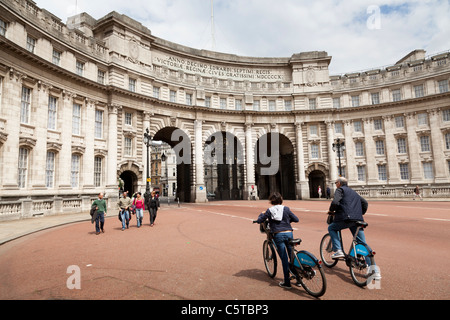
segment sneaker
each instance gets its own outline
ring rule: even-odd
[[[342,250],[339,250],[335,252],[331,257],[333,259],[344,258],[345,256]]]
[[[281,288],[288,289],[288,290],[292,289],[291,285],[290,284],[288,285],[283,282],[280,282],[279,285]]]

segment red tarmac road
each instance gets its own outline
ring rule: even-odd
[[[206,300],[313,300],[301,287],[287,291],[278,287],[283,275],[280,268],[275,279],[270,279],[265,272],[262,257],[262,244],[265,237],[252,222],[268,205],[266,201],[241,202],[213,202],[209,204],[186,204],[181,207],[165,207],[160,210],[154,227],[149,226],[148,211],[144,215],[145,225],[138,229],[134,218],[128,230],[122,231],[116,212],[106,219],[106,233],[96,236],[91,222],[82,222],[46,230],[0,245],[0,299],[134,299],[167,300],[181,299]],[[368,243],[377,253],[375,259],[383,274],[379,289],[359,288],[353,284],[347,267],[342,261],[332,269],[325,269],[328,285],[327,291],[321,299],[353,299],[368,300],[401,299],[450,300],[450,207],[448,202],[395,202],[371,201],[365,218],[369,225],[365,233]],[[301,220],[295,225],[294,236],[303,239],[300,248],[311,252],[318,257],[320,240],[327,231],[326,214],[329,201],[284,201]],[[81,289],[68,289],[67,282],[73,283],[69,266],[79,266]],[[348,249],[349,237],[344,239],[344,246]]]

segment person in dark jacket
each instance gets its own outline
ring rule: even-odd
[[[153,227],[155,223],[158,207],[160,206],[159,201],[159,199],[156,194],[154,190],[153,192],[152,190],[151,197],[147,198],[148,199],[145,204],[145,207],[148,208],[150,217],[150,226]]]
[[[297,223],[299,220],[288,207],[282,205],[283,201],[282,195],[275,191],[269,198],[272,207],[261,213],[255,223],[262,223],[267,220],[269,221],[269,225],[274,238],[278,253],[282,262],[284,277],[284,281],[279,284],[280,287],[287,289],[291,289],[289,267],[289,261],[291,252],[291,248],[289,244],[289,240],[293,239],[293,230],[291,226],[291,222]]]
[[[331,237],[333,247],[332,249],[334,253],[332,256],[333,259],[344,257],[344,254],[342,250],[338,232],[339,231],[349,228],[354,236],[357,228],[355,221],[364,221],[363,216],[366,212],[368,207],[368,202],[362,197],[348,186],[346,178],[340,177],[335,182],[337,189],[335,192],[333,200],[330,205],[328,214],[334,214],[334,221],[329,225],[328,230]],[[358,231],[357,242],[366,244],[364,232],[362,228]]]

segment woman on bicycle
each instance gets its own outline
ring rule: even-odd
[[[262,223],[268,219],[271,231],[273,234],[278,253],[282,262],[284,277],[284,282],[279,283],[280,288],[291,289],[289,267],[289,259],[291,251],[291,248],[289,244],[289,240],[293,239],[293,230],[291,226],[291,222],[299,222],[298,218],[289,208],[282,205],[283,199],[280,193],[276,192],[269,197],[270,204],[273,206],[260,214],[257,220],[257,223]]]

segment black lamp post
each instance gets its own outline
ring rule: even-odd
[[[335,144],[334,142],[333,145],[333,151],[335,152],[337,151],[339,163],[339,177],[342,177],[342,173],[341,156],[341,152],[345,151],[345,144],[343,141],[342,143],[340,139],[337,139]]]
[[[149,149],[151,145],[152,138],[150,134],[149,133],[149,129],[147,128],[145,133],[144,134],[144,144],[146,145],[147,149],[147,164],[146,183],[146,191],[144,196],[146,202],[149,200],[150,196],[150,168]]]

